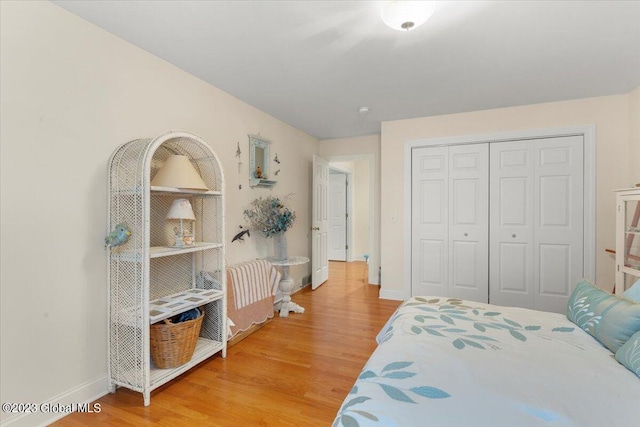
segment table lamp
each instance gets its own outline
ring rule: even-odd
[[[191,232],[185,235],[185,231],[183,223],[184,220],[195,221],[196,219],[191,205],[188,199],[177,199],[173,201],[166,218],[173,220],[177,219],[180,220],[180,229],[175,231],[175,247],[193,246],[193,238]]]

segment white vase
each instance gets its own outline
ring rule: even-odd
[[[283,231],[282,233],[278,233],[273,235],[274,241],[274,253],[275,251],[274,260],[284,260],[288,258],[287,243],[286,235]]]

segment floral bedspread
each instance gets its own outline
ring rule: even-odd
[[[497,306],[455,299],[431,297],[413,297],[402,305],[391,317],[378,336],[379,345],[366,364],[335,418],[333,426],[355,427],[466,426],[516,427],[537,426],[625,426],[640,425],[640,380],[615,360],[611,352],[562,315],[519,308]]]

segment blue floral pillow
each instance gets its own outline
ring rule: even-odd
[[[634,283],[631,288],[627,289],[623,294],[623,297],[636,302],[640,302],[640,279]]]
[[[614,357],[623,365],[639,377],[640,377],[640,332],[636,332],[623,346],[619,348]]]
[[[566,315],[568,319],[594,337],[614,353],[633,336],[636,332],[640,331],[640,304],[612,295],[594,286],[586,280],[582,280],[576,287],[568,302]]]

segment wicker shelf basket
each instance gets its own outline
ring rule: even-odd
[[[168,319],[150,326],[150,343],[151,357],[154,364],[157,368],[173,368],[178,367],[190,361],[195,349],[201,329],[204,313],[202,313],[198,318],[180,323],[171,323]]]

